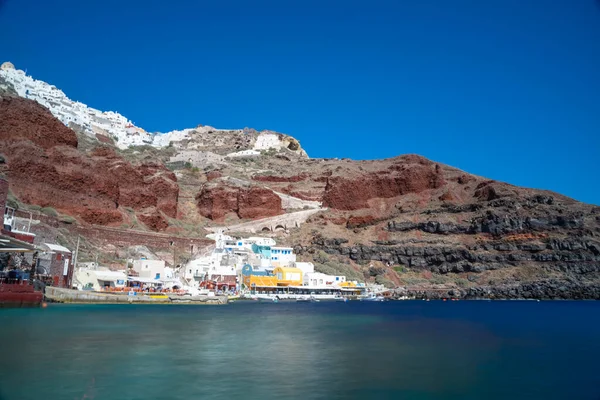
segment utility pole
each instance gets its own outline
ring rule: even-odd
[[[72,259],[72,267],[71,271],[67,270],[67,284],[68,288],[72,288],[73,280],[74,273],[77,266],[78,255],[79,251],[80,237],[78,234],[78,238],[76,246],[75,252]]]
[[[77,266],[78,257],[79,249],[80,240],[80,236],[78,236],[76,247],[75,254],[73,262],[74,268],[78,267]]]

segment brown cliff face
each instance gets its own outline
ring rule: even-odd
[[[123,207],[130,207],[135,210],[153,216],[150,227],[154,229],[166,229],[166,221],[159,211],[170,217],[177,217],[177,202],[179,190],[175,175],[161,164],[150,164],[134,165],[124,160],[111,149],[106,147],[94,149],[89,155],[77,150],[77,137],[74,131],[66,127],[39,104],[25,99],[5,97],[0,99],[0,149],[6,160],[5,172],[11,184],[11,189],[22,202],[47,207],[52,207],[63,213],[76,216],[89,223],[104,225],[118,225],[124,221]],[[162,223],[157,223],[156,219],[163,219]]]
[[[0,100],[0,113],[2,124],[0,124],[0,141],[4,141],[29,140],[39,147],[46,149],[56,146],[63,145],[77,148],[77,137],[74,131],[68,128],[58,120],[46,109],[37,103],[32,101],[16,97],[2,97]],[[48,132],[53,132],[49,136]]]
[[[196,198],[198,209],[201,215],[215,221],[223,221],[227,215],[233,214],[241,219],[257,219],[283,214],[281,198],[272,191],[268,189],[256,187],[241,188],[224,185],[204,187],[197,195]]]
[[[377,198],[391,198],[400,196],[410,193],[420,193],[429,189],[438,189],[445,184],[443,173],[438,165],[423,159],[418,159],[417,162],[400,163],[394,164],[387,170],[360,175],[355,178],[334,177],[328,178],[323,199],[324,206],[340,210],[355,210],[369,207],[369,200]]]

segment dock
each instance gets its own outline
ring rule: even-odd
[[[172,294],[165,295],[149,294],[143,294],[139,293],[133,296],[126,294],[107,293],[83,290],[76,290],[49,286],[45,288],[45,299],[50,302],[74,304],[174,304],[191,305],[195,304],[208,305],[223,305],[228,303],[228,296],[218,295],[213,296],[203,295],[195,296]]]

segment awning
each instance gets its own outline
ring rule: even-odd
[[[0,252],[31,252],[36,250],[36,246],[30,243],[25,242],[6,235],[0,235]]]
[[[112,281],[123,280],[127,279],[126,275],[124,273],[115,271],[94,271],[95,275],[98,280],[108,281]]]
[[[148,283],[160,284],[162,283],[160,280],[148,278],[136,277],[128,277],[127,280],[131,282]]]

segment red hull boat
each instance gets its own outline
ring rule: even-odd
[[[14,283],[0,283],[0,308],[5,307],[37,307],[41,305],[43,300],[43,293],[34,290],[34,286],[25,281]]]

